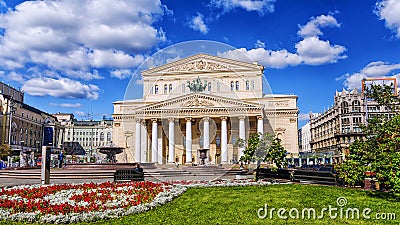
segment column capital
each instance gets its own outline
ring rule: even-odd
[[[241,120],[245,120],[246,116],[242,116],[244,115],[238,117],[240,121]]]
[[[157,118],[153,118],[151,119],[153,123],[157,123],[158,119]]]
[[[147,126],[146,120],[142,120],[141,122],[142,126]]]
[[[136,123],[141,123],[142,119],[140,118],[135,118]]]
[[[225,116],[221,116],[223,117],[220,117],[222,121],[226,121],[227,119],[227,117]]]
[[[263,120],[264,116],[263,118],[263,115],[258,115],[257,118],[257,120]]]
[[[205,116],[203,119],[205,120],[203,121],[209,121],[210,119],[210,117],[209,116]]]
[[[185,119],[187,122],[192,120],[192,118],[190,117],[185,117]]]
[[[169,120],[167,121],[171,122],[175,122],[175,118],[171,117],[167,119]]]

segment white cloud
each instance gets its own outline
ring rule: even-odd
[[[119,70],[114,70],[109,73],[114,77],[118,78],[119,79],[123,79],[131,77],[133,73],[131,70],[126,69],[123,69]]]
[[[166,40],[165,32],[154,24],[165,14],[173,14],[159,0],[151,1],[141,0],[137,1],[125,0],[116,1],[100,0],[95,1],[87,0],[78,1],[60,0],[58,1],[26,1],[7,11],[2,13],[0,17],[0,28],[4,29],[4,34],[0,35],[0,65],[11,70],[16,68],[23,69],[28,65],[36,64],[43,70],[54,70],[61,76],[73,78],[77,78],[78,70],[82,76],[88,75],[88,77],[78,77],[85,80],[102,78],[93,74],[92,67],[112,69],[132,69],[143,61],[143,54],[161,42]]]
[[[311,19],[307,24],[303,26],[298,26],[301,28],[300,29],[297,34],[302,37],[309,37],[318,36],[323,34],[320,28],[331,27],[340,27],[340,25],[332,15],[321,15],[319,16]]]
[[[203,34],[207,34],[209,30],[209,29],[205,23],[204,22],[204,16],[202,14],[198,13],[197,12],[197,16],[194,16],[191,20],[189,24],[190,27],[194,30],[199,31]]]
[[[353,74],[347,74],[339,78],[340,79],[345,79],[343,83],[346,88],[350,90],[355,88],[360,89],[361,89],[361,83],[362,79],[367,78],[372,78],[391,77],[395,77],[399,79],[400,74],[396,74],[400,72],[400,64],[390,64],[380,61],[376,61],[378,62],[372,62],[370,63],[358,72],[357,72]]]
[[[230,50],[226,52],[218,54],[222,57],[224,57],[244,61],[257,61],[263,65],[267,67],[274,68],[283,68],[289,66],[294,66],[300,64],[302,61],[301,57],[296,54],[290,53],[286,50],[281,50],[277,51],[267,50],[263,48],[259,48],[253,49],[248,50],[244,48],[239,48],[241,49]]]
[[[340,59],[348,58],[347,56],[342,54],[346,51],[346,48],[342,46],[338,45],[331,45],[329,41],[325,41],[321,40],[317,37],[308,37],[296,44],[297,53],[302,59],[305,64],[312,65],[319,65],[329,63],[336,63]]]
[[[262,40],[257,40],[256,44],[255,45],[256,48],[265,48],[266,47],[265,42],[260,41]]]
[[[379,17],[381,20],[385,20],[385,23],[386,27],[387,27],[395,32],[397,37],[400,38],[400,1],[396,0],[382,0],[384,1],[377,2],[376,5],[376,13]]]
[[[137,55],[133,56],[129,55],[122,51],[108,50],[95,50],[91,53],[89,53],[89,58],[91,62],[92,66],[99,68],[105,67],[110,68],[132,68],[137,66],[144,61],[144,59],[143,55]]]
[[[222,9],[224,13],[232,10],[236,8],[241,8],[247,11],[255,11],[259,13],[261,15],[274,12],[275,8],[274,9],[274,4],[277,0],[211,0],[211,1],[210,5],[213,7]]]
[[[79,103],[49,103],[50,106],[53,106],[67,108],[80,108],[82,105]]]
[[[298,120],[301,121],[309,121],[310,117],[310,114],[308,113],[300,113],[298,116]]]
[[[86,115],[85,114],[85,113],[81,111],[75,111],[75,113],[76,115],[81,117]]]
[[[7,73],[4,71],[0,71],[0,77],[2,77],[9,81],[15,81],[19,83],[23,83],[24,81],[24,79],[22,75],[13,71],[8,73]]]
[[[27,81],[26,81],[22,88],[23,91],[31,95],[36,96],[50,96],[62,98],[68,98],[89,99],[96,100],[99,94],[99,90],[98,86],[91,84],[86,85],[81,83],[77,81],[71,80],[67,78],[54,79],[52,78],[33,78]]]
[[[253,61],[257,61],[266,67],[277,68],[283,68],[289,66],[295,66],[300,64],[315,65],[319,65],[331,63],[335,63],[339,60],[347,57],[344,53],[347,49],[343,46],[330,44],[330,41],[320,40],[317,35],[321,35],[322,33],[319,28],[332,26],[339,27],[339,25],[334,17],[330,15],[328,16],[322,15],[315,18],[311,18],[311,21],[304,26],[300,26],[300,29],[298,33],[303,39],[295,45],[296,53],[292,53],[285,49],[279,50],[273,50],[265,49],[265,45],[266,44],[257,39],[256,48],[248,50],[244,48],[229,51],[218,54],[221,56],[238,60],[250,61],[247,59],[249,58]]]

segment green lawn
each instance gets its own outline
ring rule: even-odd
[[[264,187],[204,188],[190,189],[183,195],[166,205],[146,213],[131,216],[112,221],[105,221],[97,224],[399,224],[400,220],[390,221],[381,221],[357,219],[348,220],[342,219],[329,219],[328,215],[322,220],[303,219],[296,220],[292,219],[286,220],[279,219],[275,212],[273,219],[260,219],[257,215],[257,210],[265,204],[269,207],[290,209],[295,208],[301,209],[313,207],[319,213],[323,208],[328,206],[337,207],[337,197],[345,197],[348,204],[342,208],[357,207],[361,209],[368,208],[372,209],[371,217],[374,212],[394,212],[400,219],[400,202],[386,195],[382,196],[373,196],[370,192],[332,187],[303,185],[289,185],[284,184]]]
[[[376,193],[351,189],[323,186],[317,186],[294,184],[284,184],[259,187],[260,186],[251,187],[206,188],[194,188],[190,189],[184,194],[173,201],[163,206],[142,214],[128,216],[119,219],[104,221],[100,221],[92,224],[331,224],[400,224],[400,198],[383,193]],[[346,197],[347,203],[342,209],[353,208],[358,208],[361,212],[365,208],[370,208],[372,211],[369,215],[374,218],[377,212],[384,213],[395,213],[398,219],[394,220],[387,220],[345,219],[345,210],[342,218],[331,219],[326,211],[323,219],[301,219],[301,210],[304,208],[314,208],[319,216],[323,207],[338,207],[337,202],[337,197]],[[300,212],[300,219],[290,219],[286,220],[278,218],[276,211],[273,215],[273,219],[270,219],[268,214],[267,218],[263,219],[258,218],[257,211],[260,207],[264,207],[265,203],[269,208],[284,208],[288,211],[293,208],[297,208]]]

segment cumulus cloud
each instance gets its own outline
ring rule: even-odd
[[[62,107],[67,108],[80,108],[82,105],[79,103],[49,103],[50,106]]]
[[[204,20],[204,16],[202,14],[198,13],[197,12],[197,16],[194,16],[191,20],[189,24],[190,27],[194,30],[199,31],[203,34],[207,34],[209,30],[209,29],[205,23]]]
[[[319,65],[329,63],[336,63],[340,59],[348,58],[342,53],[346,51],[346,48],[342,46],[338,45],[331,45],[329,41],[324,41],[315,36],[316,37],[308,37],[296,44],[297,53],[302,59],[305,64],[312,65]]]
[[[396,0],[382,0],[384,1],[377,2],[376,7],[375,13],[378,15],[381,20],[385,20],[385,24],[389,29],[393,30],[398,38],[400,38],[400,1]]]
[[[299,26],[299,30],[298,35],[303,39],[295,44],[296,52],[292,53],[285,49],[277,50],[270,50],[265,48],[265,44],[258,39],[255,45],[257,48],[248,50],[244,48],[229,51],[218,54],[221,56],[238,60],[250,61],[257,61],[267,67],[276,68],[283,68],[289,66],[295,66],[300,64],[315,65],[319,65],[331,63],[335,63],[339,60],[348,57],[343,53],[347,50],[344,46],[336,45],[337,44],[332,45],[329,40],[322,40],[317,36],[322,34],[320,28],[327,27],[340,27],[335,18],[329,14],[328,16],[322,15],[312,19],[304,26]]]
[[[10,81],[15,81],[19,83],[23,83],[25,81],[22,75],[13,71],[8,73],[7,73],[4,71],[0,71],[0,77],[4,78]]]
[[[277,51],[267,50],[263,48],[259,48],[253,49],[248,50],[244,48],[239,48],[241,49],[230,50],[226,52],[218,54],[222,57],[224,57],[244,61],[256,61],[265,66],[273,68],[283,68],[289,66],[294,66],[299,64],[303,61],[300,56],[296,54],[290,53],[286,50],[281,50]]]
[[[119,79],[124,79],[132,76],[133,72],[130,70],[125,69],[121,70],[114,70],[109,73],[114,77],[118,78]]]
[[[224,13],[228,12],[237,8],[240,8],[250,12],[251,11],[255,11],[261,15],[274,12],[275,8],[274,7],[276,0],[211,0],[210,6],[217,8],[222,9]]]
[[[55,79],[51,78],[32,78],[24,83],[22,90],[27,93],[34,96],[44,96],[49,95],[49,96],[66,98],[81,99],[87,99],[96,100],[99,95],[99,87],[95,85],[91,84],[83,84],[77,81],[66,78]]]
[[[141,63],[147,51],[166,39],[165,33],[162,28],[155,25],[164,14],[171,15],[172,11],[168,10],[159,0],[151,1],[139,1],[125,0],[117,1],[99,0],[95,1],[85,0],[80,1],[72,0],[61,0],[57,1],[26,1],[9,10],[0,13],[0,29],[5,30],[0,36],[0,66],[10,70],[27,70],[26,66],[37,65],[42,71],[51,70],[63,77],[87,80],[103,78],[97,74],[92,68],[121,69],[133,69]],[[28,73],[22,73],[25,79],[33,75]],[[0,5],[6,2],[0,0]]]
[[[353,74],[346,74],[336,79],[341,80],[345,79],[343,83],[346,88],[350,90],[355,88],[360,89],[361,89],[361,83],[362,79],[367,78],[371,78],[392,77],[396,77],[398,80],[400,77],[400,64],[390,64],[385,62],[379,61],[375,61],[377,62],[372,62],[370,63],[358,72],[357,72]]]
[[[300,30],[298,31],[298,35],[302,37],[309,37],[318,36],[323,34],[320,28],[331,27],[340,27],[340,25],[335,18],[331,15],[322,15],[315,18],[311,18],[311,19],[307,24],[303,26],[299,26]]]

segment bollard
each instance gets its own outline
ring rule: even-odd
[[[50,165],[51,151],[51,147],[47,146],[42,146],[42,155],[41,174],[41,183],[44,184],[49,184],[50,182]]]

